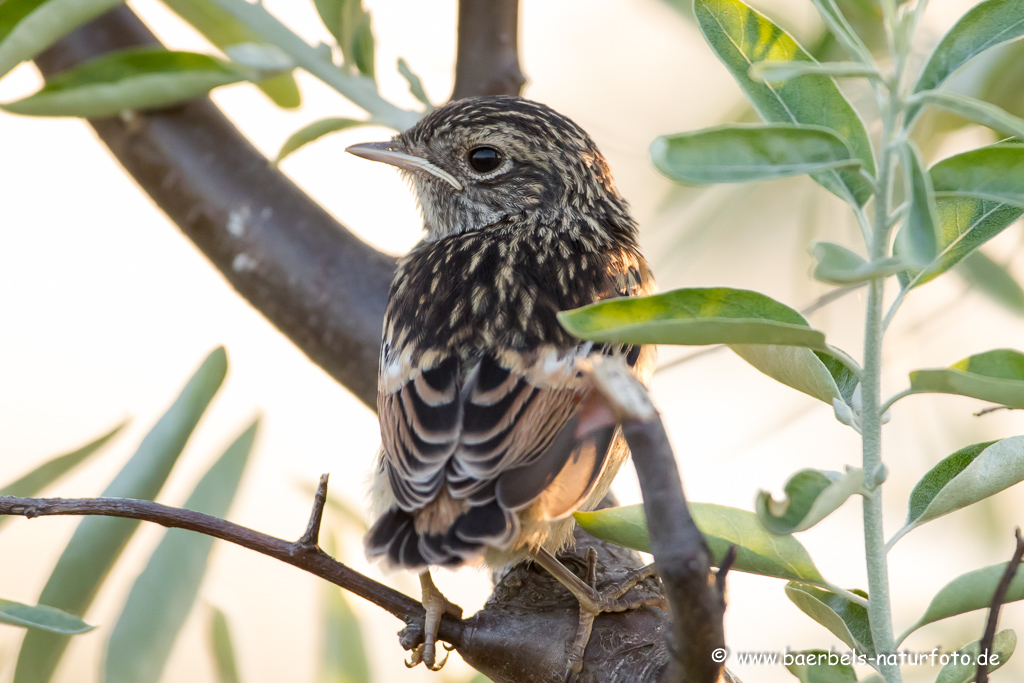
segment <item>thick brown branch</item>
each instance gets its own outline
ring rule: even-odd
[[[992,599],[985,631],[979,645],[979,653],[987,656],[983,660],[979,659],[975,681],[979,683],[987,683],[988,679],[989,660],[994,643],[1000,608],[1005,601],[1007,593],[1024,557],[1024,541],[1019,526],[1015,531],[1016,546],[1013,555],[997,586]]]
[[[518,53],[518,0],[460,0],[458,16],[458,39],[455,83],[451,100],[480,95],[518,95],[526,80],[520,68]]]
[[[659,679],[664,682],[714,683],[722,678],[725,653],[723,619],[725,609],[724,580],[710,581],[711,552],[688,510],[676,461],[663,424],[644,387],[627,369],[622,362],[595,357],[593,362],[595,385],[605,398],[621,425],[632,454],[642,492],[652,554],[672,609],[672,657]],[[732,560],[728,558],[724,565],[725,571]]]
[[[206,98],[166,111],[133,114],[130,118],[91,119],[90,123],[117,159],[164,212],[225,276],[232,286],[314,361],[373,409],[376,401],[376,369],[383,317],[395,261],[350,233],[267,161]],[[47,78],[110,50],[155,43],[155,38],[128,8],[123,5],[69,35],[35,60]]]

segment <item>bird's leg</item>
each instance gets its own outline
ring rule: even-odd
[[[405,665],[411,668],[422,662],[431,670],[438,671],[443,667],[447,660],[447,656],[439,662],[436,661],[436,651],[437,635],[443,615],[447,613],[461,620],[462,614],[462,609],[446,599],[433,582],[428,569],[420,574],[420,578],[422,593],[422,601],[425,611],[423,631],[424,641],[413,650]]]
[[[627,596],[628,592],[640,582],[656,575],[654,564],[632,570],[626,576],[601,590],[596,589],[596,574],[597,552],[592,548],[587,551],[587,581],[580,579],[547,550],[541,548],[533,554],[534,559],[574,595],[579,603],[579,623],[577,633],[569,653],[565,680],[570,680],[582,670],[584,652],[591,636],[594,620],[598,614],[606,612],[622,612],[645,606],[656,606],[662,609],[668,609],[668,603],[663,596]]]

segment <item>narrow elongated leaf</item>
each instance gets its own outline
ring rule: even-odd
[[[963,94],[941,91],[927,91],[920,93],[915,99],[925,104],[929,104],[974,121],[1006,135],[1024,137],[1024,121],[1001,108],[993,104],[964,95]]]
[[[835,0],[812,0],[829,29],[835,37],[846,49],[850,56],[867,65],[872,63],[871,53],[851,24],[846,18]]]
[[[780,84],[790,79],[808,75],[822,75],[834,77],[880,77],[879,73],[873,68],[865,64],[857,62],[828,62],[822,63],[785,60],[768,60],[752,64],[748,72],[751,79],[764,83]]]
[[[410,92],[417,100],[424,104],[428,111],[433,110],[434,107],[426,93],[421,80],[419,76],[411,70],[408,64],[403,58],[399,58],[397,62],[397,68],[399,72],[406,80],[409,86]]]
[[[849,663],[850,655],[846,652],[843,656],[836,652],[820,650],[809,650],[800,652],[792,653],[792,663],[786,664],[786,668],[802,683],[857,683],[857,679],[854,669]],[[842,661],[845,656],[846,661]]]
[[[321,589],[322,597],[320,603],[323,608],[323,649],[317,683],[371,683],[372,679],[361,627],[358,619],[349,604],[343,590],[332,584],[324,582]],[[325,539],[325,551],[332,556],[336,556],[337,545],[332,534],[326,534]]]
[[[925,171],[919,148],[911,141],[907,141],[902,147],[904,165],[907,175],[907,185],[910,189],[911,205],[907,220],[897,237],[900,257],[918,268],[926,266],[935,259],[939,251],[939,223],[932,180]]]
[[[939,252],[934,261],[919,271],[908,271],[899,275],[901,285],[905,288],[913,288],[929,282],[947,271],[987,241],[998,234],[1021,216],[1024,210],[1015,206],[966,194],[940,192],[936,194],[937,212],[939,223]]]
[[[689,184],[745,182],[821,172],[831,169],[859,167],[863,162],[853,157],[848,145],[833,131],[817,126],[783,124],[757,125],[730,124],[694,132],[658,137],[651,143],[650,152],[654,165],[665,175],[678,182]]]
[[[934,49],[914,87],[914,93],[935,89],[953,73],[976,55],[994,46],[1024,36],[1024,0],[988,0],[973,7],[951,28]],[[907,111],[907,120],[913,120],[920,106],[914,106]]]
[[[785,588],[787,597],[802,611],[827,629],[850,647],[869,656],[874,656],[875,652],[866,608],[843,597],[822,589],[807,585],[791,582]],[[866,598],[867,594],[862,591],[854,590],[859,595]]]
[[[362,8],[362,0],[315,0],[315,4],[323,22],[335,38],[342,52],[346,64],[352,66],[364,75],[373,77],[373,38],[369,13]]]
[[[940,461],[917,483],[910,496],[906,523],[890,542],[890,546],[910,530],[927,522],[965,507],[998,493],[1024,480],[1024,436],[1017,436],[998,441],[975,444],[961,449]]]
[[[227,367],[226,352],[219,347],[209,355],[172,405],[143,440],[135,454],[102,493],[106,497],[153,499],[160,490],[192,432],[224,379]],[[96,517],[87,517],[81,521],[42,591],[39,602],[80,615],[85,613],[110,570],[139,524],[137,520]],[[65,637],[31,631],[23,641],[15,673],[14,683],[48,683],[67,644]]]
[[[1024,210],[1024,145],[1008,143],[987,146],[945,159],[933,166],[929,173],[936,192],[949,192],[1012,205]]]
[[[44,605],[38,605],[32,606],[17,602],[0,598],[0,623],[59,634],[72,635],[88,632],[95,627],[86,623],[76,616],[55,608]]]
[[[972,571],[957,577],[945,586],[934,596],[924,614],[904,635],[908,635],[924,625],[954,616],[989,607],[996,588],[1006,568],[1007,562]],[[1003,603],[1008,603],[1024,599],[1024,571],[1018,571],[1011,583]]]
[[[947,368],[914,371],[910,374],[911,388],[914,393],[943,393],[961,395],[1001,404],[1014,408],[1024,408],[1024,354],[1010,349],[999,349],[968,357]]]
[[[266,40],[257,32],[209,0],[162,0],[166,5],[196,29],[212,44],[222,50],[232,46],[249,43],[262,43]],[[255,83],[277,106],[284,108],[297,108],[301,103],[301,96],[293,75],[287,72]]]
[[[319,120],[308,125],[291,135],[281,148],[274,162],[276,164],[302,147],[328,134],[335,132],[362,125],[368,125],[369,122],[346,118],[328,118]]]
[[[858,380],[854,374],[843,364],[827,354],[802,347],[767,344],[730,344],[729,348],[741,358],[766,375],[788,386],[831,405],[837,399],[844,402],[848,401]]]
[[[226,616],[221,610],[214,607],[211,612],[210,627],[210,642],[216,665],[218,675],[217,679],[218,683],[240,683],[240,680],[233,641]]]
[[[72,30],[120,4],[123,0],[7,0],[0,4],[0,78],[21,62],[31,59]]]
[[[581,338],[597,341],[636,344],[656,343],[694,345],[722,343],[731,344],[784,344],[825,350],[824,333],[809,327],[798,312],[762,294],[753,291],[725,288],[694,288],[677,290],[645,297],[619,298],[560,313],[559,320],[568,331]]]
[[[51,80],[39,91],[21,100],[0,106],[4,110],[18,114],[40,116],[59,116],[100,117],[116,115],[126,110],[159,108],[173,105],[204,95],[214,88],[243,80],[243,76],[224,62],[206,55],[149,48],[134,48],[104,55],[81,66],[62,73]]]
[[[843,285],[865,282],[877,277],[884,277],[904,271],[907,265],[894,256],[872,264],[858,254],[841,245],[823,241],[813,242],[811,249],[816,262],[812,276],[820,281],[832,284]]]
[[[72,452],[54,458],[39,466],[19,479],[0,489],[0,496],[10,496],[31,497],[83,462],[100,449],[125,427],[123,423],[109,432],[90,443]],[[1,527],[12,518],[4,515],[0,520]]]
[[[957,650],[960,655],[941,668],[935,683],[972,683],[977,673],[981,645],[980,641],[975,641]],[[990,652],[985,653],[989,672],[995,671],[1004,665],[1010,658],[1015,650],[1017,639],[1015,632],[1011,629],[1006,629],[995,634]]]
[[[1024,316],[1024,289],[1007,269],[987,256],[979,250],[975,250],[962,260],[957,271],[968,283],[975,286],[990,298],[1018,316]]]
[[[832,78],[824,75],[809,75],[793,79],[780,85],[770,85],[753,80],[748,73],[752,63],[769,60],[780,61],[814,62],[813,58],[786,32],[739,0],[694,0],[694,10],[698,25],[712,49],[729,70],[763,119],[772,123],[807,124],[821,126],[832,130],[849,143],[855,157],[862,160],[868,174],[875,173],[872,148],[863,124],[857,113],[845,98]],[[856,169],[824,171],[813,176],[815,180],[842,198],[863,205],[872,193],[871,186]]]
[[[756,499],[756,511],[759,519],[766,529],[773,534],[784,535],[806,530],[836,510],[851,496],[861,493],[864,489],[864,473],[862,469],[847,467],[846,473],[833,472],[810,469],[801,470],[788,480],[784,488],[786,498],[781,501],[774,500],[768,491],[760,491]]]
[[[176,639],[196,599],[214,541],[212,537],[181,529],[169,529],[132,587],[108,642],[104,670],[104,682],[109,683],[142,683],[159,681]],[[258,421],[252,423],[227,449],[200,480],[183,507],[222,518],[226,516],[237,489],[256,435]]]
[[[704,535],[717,565],[731,546],[737,546],[737,558],[731,569],[767,576],[810,583],[824,583],[823,579],[802,544],[791,536],[775,536],[766,531],[753,513],[729,507],[703,503],[691,503],[689,507],[696,524]],[[645,552],[649,551],[649,539],[643,505],[635,505],[588,512],[575,513],[575,519],[583,528],[597,538]]]

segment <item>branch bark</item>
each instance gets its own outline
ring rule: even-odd
[[[526,79],[520,68],[518,50],[518,0],[460,0],[458,14],[456,76],[451,100],[480,95],[519,95]]]
[[[1021,530],[1019,526],[1015,531],[1015,549],[1012,557],[998,583],[991,602],[989,613],[984,634],[979,644],[979,654],[987,655],[983,663],[979,661],[975,678],[975,683],[987,683],[988,679],[989,661],[996,633],[999,612],[1006,599],[1006,595],[1024,557],[1024,539],[1021,535]]]

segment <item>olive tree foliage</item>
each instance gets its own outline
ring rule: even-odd
[[[740,87],[760,121],[664,135],[651,142],[650,157],[661,173],[684,185],[746,183],[805,174],[845,203],[860,229],[861,243],[814,242],[814,278],[841,292],[863,287],[867,294],[862,348],[845,350],[834,345],[797,310],[756,291],[688,287],[645,298],[607,302],[563,313],[562,324],[579,338],[628,344],[725,345],[757,370],[824,404],[862,440],[862,459],[839,472],[803,469],[788,480],[782,502],[762,493],[749,512],[710,503],[690,504],[690,511],[718,563],[735,548],[732,569],[784,581],[785,596],[875,669],[870,681],[901,681],[900,663],[889,657],[916,628],[990,605],[1007,566],[983,567],[950,581],[913,624],[895,626],[886,556],[896,542],[919,526],[983,500],[1024,480],[1024,436],[1009,435],[936,456],[907,500],[907,521],[893,537],[884,538],[880,505],[889,468],[880,437],[894,403],[920,393],[957,394],[1016,409],[1024,408],[1024,355],[1018,349],[981,349],[967,358],[910,373],[904,389],[886,397],[881,390],[883,340],[903,302],[919,288],[955,270],[1010,307],[1024,308],[1024,294],[1009,275],[977,249],[1024,215],[1024,121],[1020,117],[1024,53],[1006,49],[1024,34],[1024,0],[986,0],[975,5],[953,26],[918,68],[911,61],[926,0],[812,0],[826,29],[814,45],[801,46],[789,32],[740,0],[671,2],[689,17]],[[334,44],[312,46],[261,6],[242,0],[163,0],[221,51],[216,55],[177,51],[149,42],[141,32],[94,41],[80,29],[121,4],[115,0],[5,0],[0,3],[0,78],[24,60],[36,59],[48,77],[40,91],[0,108],[24,116],[86,116],[132,174],[238,289],[309,355],[371,406],[380,326],[393,260],[364,246],[287,189],[280,200],[322,228],[284,236],[273,223],[255,225],[244,248],[270,251],[283,240],[299,247],[296,263],[271,254],[256,273],[234,273],[228,265],[244,246],[209,239],[201,221],[224,216],[245,185],[280,187],[272,169],[259,167],[244,181],[211,174],[161,194],[158,171],[203,146],[202,132],[221,126],[202,105],[188,104],[181,116],[152,123],[185,144],[154,161],[134,149],[125,112],[161,110],[186,103],[224,85],[249,81],[279,107],[297,107],[301,97],[291,72],[302,68],[364,111],[365,117],[322,119],[296,132],[280,149],[276,162],[332,132],[370,123],[402,131],[433,107],[413,67],[401,60],[395,65],[422,108],[407,111],[383,98],[377,88],[372,19],[358,0],[314,0]],[[196,595],[213,538],[176,530],[168,533],[132,587],[119,621],[106,629],[105,681],[157,680]],[[82,521],[34,606],[0,599],[0,622],[28,629],[17,663],[16,683],[50,680],[70,635],[91,630],[82,618],[139,521],[91,517]],[[209,355],[103,496],[154,499],[227,371],[223,349]],[[838,508],[858,498],[862,504],[867,585],[844,589],[825,578],[795,534],[822,522]],[[371,680],[358,624],[343,594],[333,589],[324,596],[323,680]],[[460,58],[456,95],[517,91],[522,84],[513,44],[502,32],[477,37],[486,43],[475,60]],[[184,506],[220,518],[227,513],[258,428],[254,421],[215,460]],[[604,542],[650,551],[650,518],[639,505],[576,515],[581,526]],[[0,496],[29,497],[103,449],[117,429],[74,452],[57,457],[1,490]],[[931,162],[925,160],[934,131],[969,120],[999,133],[999,142]],[[239,681],[226,615],[214,610],[208,618],[220,681]],[[858,681],[851,663],[792,665],[789,670],[801,681]],[[949,87],[962,66],[988,58],[1002,47],[1004,58],[971,93]],[[873,95],[878,109],[863,111],[852,105],[837,79],[861,80]],[[1017,636],[1008,629],[964,648],[990,648],[1004,664],[1013,652]],[[333,253],[326,275],[303,273],[301,258]],[[949,664],[936,680],[974,681],[975,668]],[[1024,578],[1011,576],[1002,601],[1024,599]],[[515,25],[515,3],[504,3],[500,23]],[[188,211],[188,201],[202,201],[211,211],[201,215]],[[460,21],[473,22],[474,3],[466,2]],[[869,137],[872,117],[879,117],[881,136]],[[359,297],[346,274],[358,268]],[[324,305],[325,289],[338,295]]]

